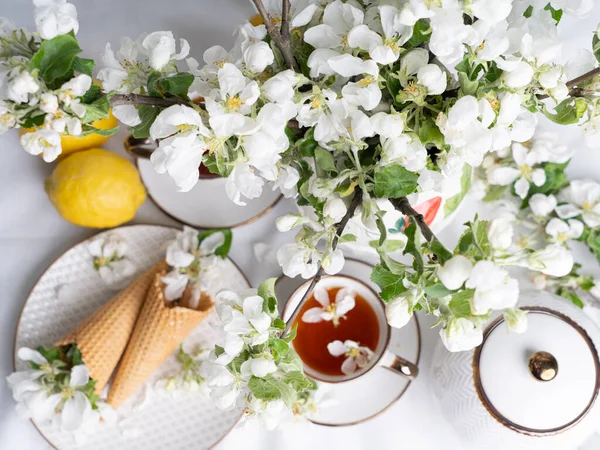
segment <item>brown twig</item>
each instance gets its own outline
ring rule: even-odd
[[[353,198],[342,220],[336,224],[335,229],[336,233],[332,242],[332,249],[336,248],[340,237],[349,220],[353,217],[357,207],[361,204],[362,198],[362,190],[358,187],[357,187]],[[321,280],[324,270],[319,262],[317,272],[313,278],[307,290],[303,296],[287,321],[286,326],[282,334],[283,335],[287,334],[293,325],[303,306],[310,296],[317,284]]]
[[[181,105],[190,105],[190,102],[180,98],[174,97],[163,98],[134,94],[116,94],[109,99],[112,108],[113,107],[127,105],[142,105],[163,107],[167,107],[178,104]]]
[[[574,96],[581,96],[581,91],[578,87],[578,85],[600,74],[600,67],[592,70],[586,73],[567,82],[566,85],[569,89],[569,95]],[[541,100],[550,97],[546,94],[538,95],[537,98]]]
[[[399,197],[401,198],[389,199],[395,209],[399,211],[405,215],[413,218],[419,227],[422,233],[426,240],[430,242],[437,238],[436,237],[425,221],[424,216],[416,211],[410,204],[406,197]]]
[[[290,4],[289,0],[283,0],[282,5],[282,20],[281,29],[276,27],[265,7],[262,0],[252,0],[262,18],[268,33],[275,44],[281,52],[287,67],[295,71],[298,71],[298,67],[292,51],[291,40],[291,36],[289,30],[289,14]]]

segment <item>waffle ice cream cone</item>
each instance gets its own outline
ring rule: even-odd
[[[108,403],[116,409],[120,407],[172,353],[177,347],[212,311],[214,304],[210,296],[203,292],[196,307],[192,309],[184,306],[173,306],[164,298],[162,278],[164,271],[155,275],[137,320],[132,334],[109,391],[108,398]]]
[[[166,267],[166,263],[162,261],[149,269],[130,285],[81,322],[78,326],[53,346],[63,346],[75,343],[82,354],[82,359],[90,371],[90,377],[96,381],[95,389],[96,393],[100,393],[108,381],[124,351],[129,340],[142,305],[155,274]]]

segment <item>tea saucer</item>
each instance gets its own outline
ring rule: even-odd
[[[346,426],[360,423],[375,417],[383,412],[396,402],[410,386],[410,380],[379,365],[358,378],[348,381],[336,383],[322,383],[323,388],[327,390],[327,397],[333,401],[328,405],[318,409],[316,413],[308,416],[309,420],[316,424],[328,426]],[[388,349],[418,366],[421,345],[418,319],[414,315],[410,322],[401,329],[392,328]],[[286,303],[291,296],[306,280],[299,277],[291,279],[281,275],[275,285],[275,290],[279,303],[280,311],[284,320],[291,315],[291,311],[285,309]],[[339,274],[355,278],[378,292],[378,287],[370,279],[372,266],[361,261],[346,258],[345,266]]]
[[[138,158],[136,162],[142,180],[152,201],[165,213],[174,219],[180,222],[196,228],[235,228],[253,222],[269,212],[281,198],[281,194],[277,191],[272,191],[269,187],[265,187],[261,196],[247,202],[247,206],[239,206],[232,202],[228,197],[225,190],[225,178],[214,178],[200,179],[196,185],[188,192],[178,192],[172,179],[166,174],[158,174],[149,160]]]
[[[233,428],[240,418],[241,408],[225,411],[218,409],[214,402],[200,392],[177,396],[168,394],[156,386],[156,381],[177,371],[179,366],[172,354],[118,411],[121,420],[116,424],[107,424],[91,434],[82,448],[71,436],[48,425],[33,422],[40,433],[54,448],[64,450],[109,450],[114,449],[151,450],[174,448],[208,449],[220,442]],[[35,348],[40,345],[50,346],[115,294],[114,290],[103,282],[94,269],[87,248],[88,241],[104,235],[117,233],[128,245],[128,254],[140,273],[164,257],[167,244],[174,239],[179,229],[171,227],[142,224],[125,226],[101,232],[75,245],[50,265],[33,288],[25,303],[16,328],[15,351],[22,347]],[[211,294],[225,288],[240,290],[249,288],[249,283],[244,274],[230,258],[221,261],[216,269],[220,272],[214,281]],[[210,324],[217,312],[213,312],[182,342],[185,348],[210,348],[224,338],[223,332]],[[23,370],[27,365],[15,357],[15,370]]]

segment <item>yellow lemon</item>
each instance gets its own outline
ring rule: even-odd
[[[72,154],[59,162],[52,174],[45,182],[45,189],[52,203],[63,218],[76,225],[94,228],[114,227],[133,219],[137,210],[146,198],[146,193],[135,166],[125,158],[104,149],[95,148]]]
[[[111,136],[103,136],[99,134],[91,134],[84,136],[77,136],[65,135],[61,136],[61,140],[62,152],[59,158],[62,158],[72,153],[87,149],[98,147],[103,145]],[[98,129],[110,129],[116,127],[119,122],[109,111],[109,117],[97,120],[91,123],[92,126]],[[36,130],[32,128],[25,129],[21,128],[20,131],[21,135],[31,132]]]

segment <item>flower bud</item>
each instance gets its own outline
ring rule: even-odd
[[[408,323],[411,318],[413,313],[410,305],[405,295],[396,298],[389,302],[386,306],[386,311],[385,311],[387,320],[390,326],[397,328],[401,328]]]
[[[260,41],[249,46],[245,51],[243,57],[247,69],[254,73],[263,72],[267,66],[274,62],[274,53],[266,42]]]
[[[557,244],[547,245],[545,249],[539,250],[530,255],[527,261],[527,266],[532,270],[540,271],[544,274],[557,277],[561,277],[566,275],[572,271],[574,261],[572,253],[566,248]]]
[[[473,266],[470,260],[460,254],[447,261],[442,267],[438,268],[437,275],[440,280],[445,287],[450,290],[454,290],[459,289],[470,276]]]
[[[465,318],[453,318],[448,321],[445,327],[440,330],[440,336],[444,345],[449,351],[454,352],[470,350],[481,344],[483,337],[481,328],[477,326],[467,319]]]
[[[339,198],[333,198],[326,201],[324,206],[323,211],[324,216],[328,217],[335,223],[340,222],[347,212],[347,208],[343,200]]]
[[[545,195],[540,193],[536,193],[531,197],[529,201],[529,205],[534,215],[540,217],[546,217],[556,208],[557,202],[555,195]]]
[[[418,82],[422,85],[426,87],[429,95],[435,95],[442,94],[446,90],[447,84],[447,80],[446,73],[435,64],[428,64],[418,69],[417,76]]]

